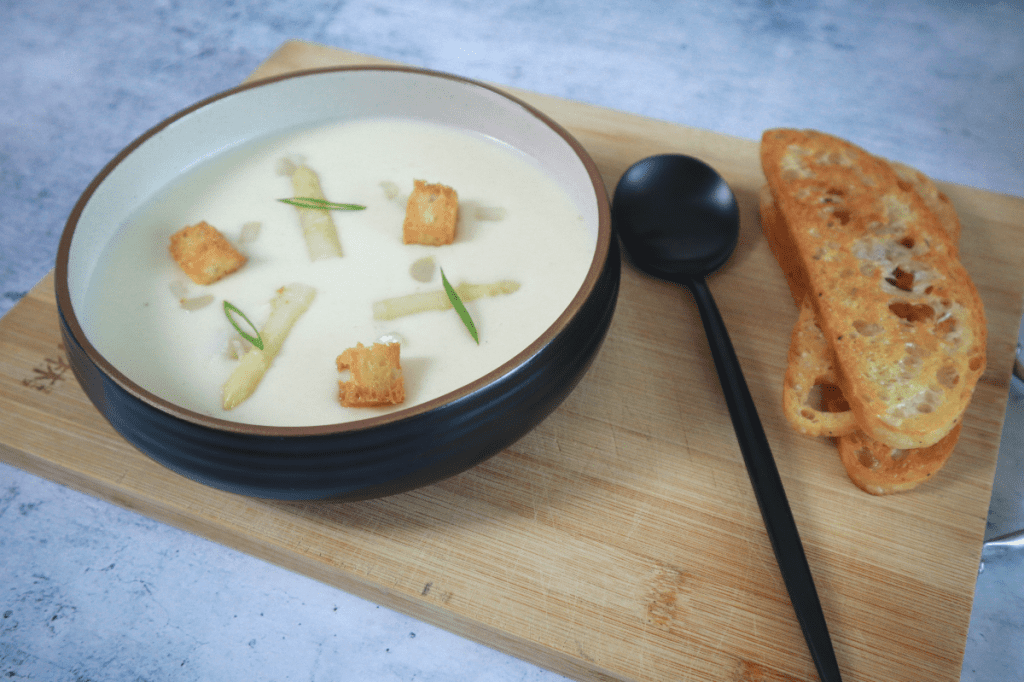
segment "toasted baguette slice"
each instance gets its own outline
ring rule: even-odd
[[[800,313],[792,333],[783,393],[784,413],[793,428],[803,434],[815,437],[836,437],[853,433],[857,428],[855,417],[837,385],[838,379],[828,346],[814,316],[814,309],[806,296],[806,278],[795,256],[795,249],[783,218],[775,204],[769,188],[764,184],[759,195],[759,209],[762,227],[766,240],[782,269]],[[890,165],[900,178],[922,197],[929,209],[935,213],[943,230],[955,241],[959,239],[961,227],[956,211],[949,200],[926,175],[903,163],[888,161]]]
[[[873,441],[860,431],[836,439],[841,460],[849,477],[859,488],[873,495],[886,495],[910,490],[933,477],[946,463],[955,447],[963,424],[958,422],[951,431],[937,443],[925,448],[902,450]]]
[[[783,401],[784,413],[791,426],[800,433],[815,437],[836,437],[850,434],[858,430],[857,421],[839,387],[838,377],[830,357],[830,352],[822,334],[815,321],[812,307],[805,302],[801,307],[800,316],[793,330],[788,357],[788,363],[783,386]]]
[[[791,336],[786,373],[783,386],[783,408],[787,420],[796,431],[814,437],[826,436],[831,437],[852,433],[858,429],[855,417],[842,395],[828,346],[816,321],[814,310],[806,296],[807,284],[785,222],[777,208],[766,184],[761,188],[759,206],[763,233],[785,276],[795,303],[801,311]]]
[[[778,263],[801,314],[793,328],[782,389],[782,409],[786,419],[795,430],[810,436],[839,436],[857,431],[857,421],[844,397],[830,351],[814,317],[814,310],[807,298],[806,276],[796,256],[796,251],[784,220],[776,207],[767,184],[761,187],[760,201],[761,226],[768,244]]]
[[[856,421],[839,389],[835,388],[836,376],[824,336],[815,321],[813,308],[805,296],[807,286],[799,264],[793,257],[794,249],[784,221],[767,186],[763,186],[760,195],[761,223],[768,243],[783,270],[800,313],[792,335],[783,398],[785,415],[794,429],[811,436],[833,436],[843,464],[852,482],[869,494],[884,495],[910,490],[932,477],[942,468],[954,449],[960,433],[959,423],[943,440],[928,448],[899,450],[875,441],[857,429]],[[927,176],[904,164],[889,161],[896,174],[917,192],[938,218],[943,229],[955,241],[959,238],[960,222],[952,205]]]
[[[927,447],[943,439],[960,420],[985,365],[986,326],[982,304],[965,268],[958,260],[956,243],[944,230],[922,197],[885,162],[842,140],[819,132],[778,129],[765,132],[761,147],[762,164],[774,202],[786,227],[818,322],[834,358],[840,386],[862,430],[874,440],[899,449]]]

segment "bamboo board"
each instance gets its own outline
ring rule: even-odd
[[[51,273],[0,321],[0,459],[28,471],[260,557],[579,680],[814,680],[816,675],[784,589],[735,440],[696,309],[684,289],[645,278],[626,265],[615,320],[591,371],[558,411],[514,446],[470,471],[436,485],[385,499],[356,503],[283,503],[243,498],[201,486],[165,470],[126,444],[92,407],[68,370],[58,331]],[[775,454],[810,560],[845,680],[959,680],[1024,291],[1024,200],[942,183],[963,221],[962,256],[985,301],[989,324],[989,365],[967,416],[957,453],[933,482],[910,493],[884,498],[869,497],[850,484],[830,443],[798,436],[787,427],[779,405],[789,334],[797,315],[783,277],[763,241],[757,218],[757,190],[763,182],[755,143],[532,93],[508,90],[552,116],[577,137],[595,159],[610,191],[629,164],[652,153],[679,151],[706,159],[726,176],[741,203],[742,233],[734,259],[708,281],[728,326]],[[256,70],[252,79],[317,66],[385,62],[308,43],[288,42]]]

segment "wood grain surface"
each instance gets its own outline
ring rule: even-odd
[[[389,498],[357,503],[284,503],[243,498],[201,486],[157,465],[125,443],[88,402],[68,369],[60,345],[51,273],[0,322],[0,458],[20,468],[265,559],[580,680],[814,681],[816,676],[777,569],[735,440],[696,309],[685,290],[647,278],[626,266],[613,327],[589,374],[556,412],[514,446],[472,470],[436,485]],[[511,90],[567,127],[595,157],[610,193],[625,167],[649,154],[676,150],[698,156],[721,170],[738,194],[743,227],[737,253],[709,282],[724,317],[766,429],[804,541],[846,681],[955,681],[959,678],[1017,335],[1024,285],[1024,200],[942,183],[963,221],[962,256],[987,305],[990,361],[967,416],[957,452],[936,479],[918,490],[881,499],[864,494],[849,482],[830,442],[802,437],[787,427],[779,404],[788,340],[797,312],[759,229],[756,194],[763,181],[755,143],[559,99]],[[308,43],[288,42],[252,75],[255,79],[305,67],[383,62]]]

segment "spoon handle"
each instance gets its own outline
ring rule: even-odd
[[[723,320],[704,280],[696,278],[685,282],[695,299],[700,312],[743,457],[778,564],[795,612],[822,682],[839,682],[841,677],[826,622],[794,519],[768,442]]]

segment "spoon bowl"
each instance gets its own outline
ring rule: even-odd
[[[702,161],[684,155],[668,154],[645,158],[627,169],[617,185],[612,202],[612,222],[632,263],[650,275],[683,284],[691,291],[699,310],[747,471],[786,587],[821,682],[839,682],[840,673],[814,582],[769,444],[724,323],[704,279],[728,260],[737,243],[740,221],[736,200],[729,186],[716,171]]]
[[[618,183],[613,202],[613,220],[623,244],[635,265],[652,276],[678,282],[697,276],[704,276],[720,268],[734,251],[739,236],[739,209],[731,188],[717,172],[703,161],[679,154],[664,154],[643,159],[629,168]]]

